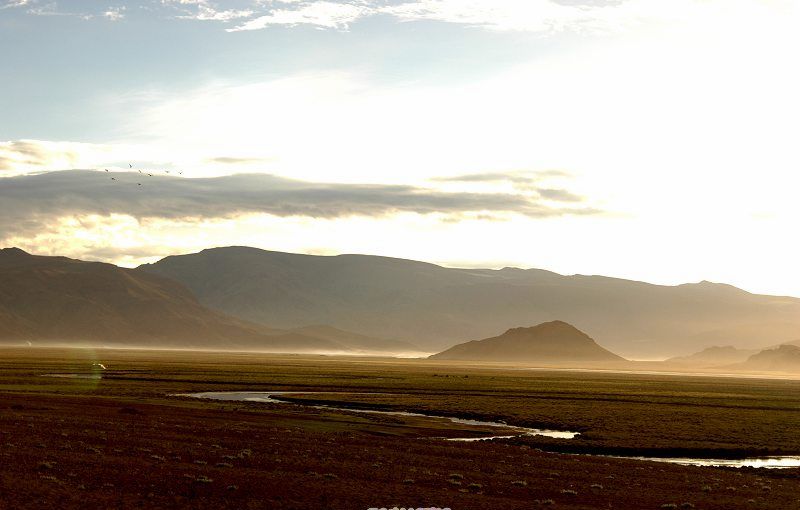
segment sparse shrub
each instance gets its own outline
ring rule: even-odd
[[[322,476],[327,479],[337,479],[338,477],[338,476],[332,473],[326,473],[322,475]]]
[[[230,485],[226,487],[226,490],[231,491],[239,490],[237,485]]]
[[[202,465],[207,465],[207,461],[200,460],[196,460],[192,462],[195,464]]]
[[[704,492],[712,492],[712,487],[708,485],[705,485],[701,487],[701,490]]]
[[[563,494],[573,496],[577,496],[577,491],[570,489],[562,489],[560,492]]]
[[[208,484],[213,482],[213,479],[209,478],[205,476],[201,475],[194,480],[199,483]]]
[[[522,480],[514,480],[516,481],[512,481],[512,485],[517,486],[524,487],[528,485],[526,481]]]
[[[542,506],[553,506],[555,505],[555,501],[551,499],[545,499],[543,500],[536,500],[533,502],[537,505]]]
[[[458,473],[450,473],[449,476],[450,479],[457,480],[463,480],[464,476]]]
[[[600,490],[604,489],[604,486],[601,484],[591,484],[590,488]]]
[[[482,484],[476,483],[470,483],[467,488],[468,490],[475,491],[479,491],[483,488]]]
[[[413,484],[416,482],[412,479],[408,478],[409,479],[404,479],[403,482],[405,484]]]
[[[667,504],[663,504],[659,507],[662,509],[676,509],[678,508],[677,504],[671,503],[665,503]]]
[[[52,462],[48,462],[46,461],[44,462],[39,463],[38,468],[40,470],[46,470],[53,469],[56,463]]]
[[[233,466],[232,464],[223,462],[221,462],[215,464],[215,467],[226,468],[232,468]]]
[[[695,504],[694,506],[693,504],[688,502],[685,502],[680,505],[680,508],[685,509],[691,509],[695,508]]]

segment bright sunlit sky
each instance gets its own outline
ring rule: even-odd
[[[46,1],[0,0],[0,246],[17,246],[37,254],[55,254],[131,265],[214,246],[241,245],[314,254],[363,253],[410,258],[463,267],[537,267],[564,273],[598,274],[669,284],[707,280],[730,283],[755,292],[800,296],[798,221],[800,214],[799,72],[800,8],[795,0],[241,0]]]

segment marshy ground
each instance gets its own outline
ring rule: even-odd
[[[455,509],[607,508],[800,509],[800,469],[770,470],[688,467],[587,454],[726,456],[800,454],[800,381],[529,370],[436,363],[429,361],[222,353],[0,348],[0,508],[290,508],[449,507]],[[482,429],[420,418],[371,414],[279,404],[210,401],[169,395],[205,391],[341,391],[345,393],[290,396],[361,408],[401,410],[506,422],[515,425],[582,432],[576,439],[529,437],[487,442],[448,442],[439,438],[482,433]],[[47,374],[78,374],[82,377],[51,377]]]

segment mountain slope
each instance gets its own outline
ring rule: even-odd
[[[738,349],[732,346],[712,346],[691,355],[671,358],[665,361],[672,363],[679,363],[703,366],[718,366],[744,362],[749,357],[757,352],[756,350]]]
[[[294,333],[275,335],[281,332],[228,316],[200,305],[187,289],[178,283],[155,275],[119,268],[109,264],[86,262],[60,257],[33,256],[18,249],[2,249],[0,253],[0,341],[7,342],[31,341],[37,343],[56,344],[132,345],[156,347],[246,348],[291,350],[340,349],[340,345],[335,342]]]
[[[458,344],[440,353],[430,356],[430,359],[534,363],[540,362],[554,363],[614,361],[624,361],[624,359],[599,346],[592,338],[574,327],[562,321],[552,321],[532,327],[510,329],[500,336]]]
[[[706,282],[671,287],[596,276],[565,276],[537,269],[459,269],[406,260],[359,255],[315,256],[273,252],[242,247],[208,249],[196,254],[168,257],[154,264],[142,266],[137,271],[170,277],[188,286],[204,305],[244,319],[287,329],[322,323],[372,336],[404,339],[426,350],[439,351],[467,337],[489,336],[511,324],[544,322],[560,318],[588,332],[614,351],[633,357],[669,357],[694,349],[726,344],[741,348],[757,349],[800,338],[800,299],[755,295],[730,286]]]
[[[337,343],[347,350],[370,352],[414,353],[420,351],[420,348],[408,342],[397,340],[392,340],[372,337],[323,325],[315,325],[297,328],[290,330],[293,333],[300,334]]]
[[[800,347],[796,345],[787,344],[771,349],[767,349],[753,355],[736,367],[750,370],[769,371],[777,371],[800,372]]]

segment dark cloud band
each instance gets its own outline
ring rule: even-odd
[[[439,213],[454,215],[468,213],[513,213],[535,218],[569,215],[597,214],[597,210],[589,208],[558,207],[542,202],[535,196],[522,194],[445,192],[427,188],[403,185],[317,183],[300,181],[266,174],[243,174],[212,178],[182,178],[167,176],[148,176],[132,172],[110,173],[87,170],[71,170],[0,178],[0,237],[16,233],[30,234],[48,225],[56,218],[84,214],[125,214],[140,219],[194,219],[227,218],[246,213],[261,213],[283,217],[300,216],[319,218],[334,218],[350,216],[369,216],[376,217],[405,212],[424,214]]]

